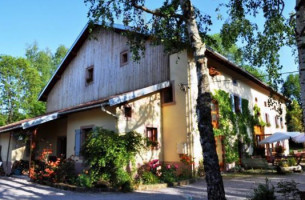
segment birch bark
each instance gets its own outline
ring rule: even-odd
[[[186,18],[186,23],[188,30],[188,34],[191,42],[191,46],[193,50],[193,55],[196,63],[196,67],[198,83],[198,90],[197,105],[196,109],[198,120],[198,128],[200,133],[201,143],[204,159],[204,166],[206,174],[207,187],[208,197],[209,200],[220,200],[225,199],[225,193],[222,178],[220,172],[218,157],[216,152],[216,148],[214,135],[211,120],[211,109],[210,104],[212,99],[211,95],[209,79],[209,71],[207,67],[207,60],[205,56],[206,48],[200,36],[198,28],[194,14],[194,10],[190,0],[180,0],[180,4],[184,15]]]
[[[301,88],[301,100],[303,115],[303,121],[305,124],[305,0],[296,0],[296,30],[296,39],[298,52],[299,62],[299,71],[300,79],[299,77]]]

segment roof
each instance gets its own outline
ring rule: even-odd
[[[55,84],[61,77],[62,74],[65,70],[74,57],[76,56],[78,51],[88,37],[90,32],[90,28],[88,23],[87,23],[71,47],[68,51],[66,55],[55,71],[47,84],[44,88],[39,95],[38,100],[42,101],[46,101],[47,97],[47,96]],[[125,25],[114,24],[112,29],[119,31],[124,31],[128,30],[128,27],[124,26]]]
[[[272,92],[277,95],[281,98],[288,102],[289,98],[280,93],[276,91],[271,87],[259,79],[257,78],[252,74],[234,63],[224,56],[215,51],[210,48],[207,48],[207,52],[206,50],[207,55],[215,58],[219,61],[221,62],[230,69],[236,72],[252,81],[257,84],[263,88]]]
[[[60,110],[33,118],[26,119],[16,122],[0,127],[0,133],[6,132],[19,129],[26,129],[40,125],[44,123],[58,119],[72,113],[79,112],[91,109],[107,106],[113,106],[142,97],[146,95],[154,93],[170,86],[170,81],[166,81],[161,83],[140,89],[124,93],[106,98],[101,99],[92,101],[72,107]]]
[[[85,26],[62,61],[47,84],[39,95],[38,100],[42,101],[46,101],[49,93],[52,89],[53,87],[60,78],[63,73],[67,67],[68,65],[77,54],[78,51],[89,35],[89,26],[87,23]],[[207,48],[207,54],[216,58],[223,63],[232,70],[248,78],[255,83],[264,88],[275,93],[277,95],[287,101],[287,100],[290,100],[282,94],[276,91],[271,87],[266,84],[257,78],[247,71],[243,69],[222,55],[216,52],[209,48]],[[123,25],[115,24],[114,23],[113,27],[115,31],[125,31],[130,30],[129,28]]]

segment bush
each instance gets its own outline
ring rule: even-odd
[[[144,147],[144,143],[142,138],[139,133],[131,132],[127,133],[124,135],[120,135],[112,131],[101,128],[95,128],[88,136],[82,149],[82,154],[84,157],[84,161],[90,170],[88,170],[92,183],[95,184],[100,180],[107,181],[114,187],[124,190],[132,187],[132,182],[131,173],[128,169],[130,162],[133,162],[136,154],[138,152]]]
[[[141,176],[141,180],[143,183],[144,184],[156,184],[160,182],[159,179],[159,177],[154,174],[154,173],[150,171],[146,171],[144,172],[143,172]]]
[[[291,166],[296,166],[297,164],[297,162],[295,158],[293,156],[292,158],[288,158],[287,161],[288,165]]]
[[[80,174],[78,177],[78,182],[79,186],[89,188],[93,187],[93,182],[90,176],[91,175],[85,174]]]
[[[177,181],[178,181],[177,172],[175,171],[179,168],[178,167],[177,165],[172,165],[168,164],[166,165],[162,165],[161,172],[161,178],[160,176],[161,181],[166,183],[171,184]]]
[[[275,189],[274,187],[266,177],[266,181],[265,184],[259,184],[257,188],[254,189],[254,191],[253,196],[249,199],[252,200],[274,200],[276,199],[275,194]]]

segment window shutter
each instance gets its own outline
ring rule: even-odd
[[[81,141],[81,131],[82,130],[79,129],[75,130],[75,156],[79,156],[80,155]]]
[[[230,94],[231,103],[232,111],[235,112],[234,99],[234,95],[232,94]]]
[[[239,97],[239,108],[241,114],[242,112],[242,99],[243,98]]]

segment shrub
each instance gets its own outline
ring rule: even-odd
[[[144,184],[155,184],[160,182],[159,179],[160,178],[153,173],[154,172],[148,171],[144,171],[141,176],[141,180],[143,183]]]
[[[259,184],[257,188],[254,189],[254,192],[250,200],[274,200],[276,199],[275,194],[275,189],[274,187],[266,177],[266,181],[265,184]]]
[[[52,152],[45,152],[45,151],[40,155],[39,160],[32,161],[32,164],[30,170],[30,178],[35,181],[43,183],[60,183],[58,182],[65,183],[70,183],[70,184],[74,183],[76,178],[75,169],[75,162],[71,159],[73,158],[63,159],[57,158],[56,157],[54,161],[49,160],[49,154]]]
[[[295,158],[293,156],[292,158],[288,158],[287,161],[288,165],[291,166],[296,166],[297,164],[297,162]]]
[[[166,183],[171,184],[177,181],[178,181],[177,172],[178,166],[176,165],[172,165],[168,164],[166,165],[162,165],[161,171],[161,175],[160,177],[161,181]]]
[[[84,161],[90,170],[89,171],[90,176],[93,184],[97,183],[100,180],[108,181],[112,186],[123,190],[129,187],[130,189],[132,184],[131,180],[131,172],[127,170],[130,163],[134,161],[136,153],[140,151],[140,149],[144,148],[143,140],[139,133],[131,132],[127,133],[124,135],[120,135],[112,131],[101,128],[95,128],[88,136],[82,149],[82,154],[84,157]]]
[[[89,188],[93,187],[93,182],[90,176],[91,175],[85,174],[80,174],[78,177],[78,182],[79,186]]]
[[[185,154],[181,154],[180,157],[180,161],[186,165],[192,165],[194,162],[192,156]]]

